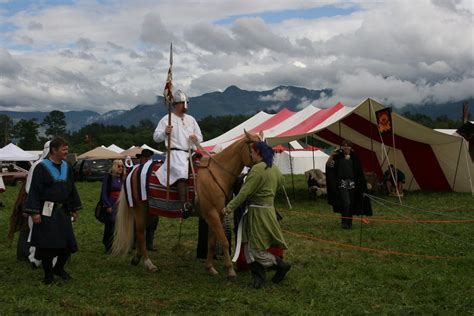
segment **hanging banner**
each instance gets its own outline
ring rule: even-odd
[[[388,107],[390,108],[385,108],[376,112],[375,112],[377,123],[378,130],[381,135],[392,133],[392,118],[391,116],[392,108]]]
[[[165,85],[164,91],[163,94],[165,103],[169,108],[173,103],[173,93],[172,74],[173,56],[172,49],[172,45],[171,43],[170,47],[169,68]]]

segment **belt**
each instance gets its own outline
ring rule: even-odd
[[[188,150],[177,148],[170,148],[170,150],[175,151],[179,151],[188,152]]]
[[[118,199],[120,194],[120,191],[112,191],[110,194],[110,196],[116,199]]]
[[[53,208],[54,209],[62,208],[66,210],[66,205],[65,203],[61,203],[55,202]]]
[[[249,207],[258,208],[272,208],[275,206],[271,205],[264,205],[250,204]]]

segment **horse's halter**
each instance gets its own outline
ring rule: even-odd
[[[209,166],[206,168],[215,182],[224,194],[226,198],[226,201],[230,200],[228,195],[213,173],[211,169],[209,169],[210,164],[212,161],[221,169],[232,176],[237,179],[240,175],[241,174],[235,174],[223,166],[219,161],[215,159],[211,156],[209,156]],[[252,162],[252,166],[255,163],[252,157],[251,147],[252,141],[251,141],[246,142],[246,143],[248,150],[250,161]]]
[[[255,143],[251,141],[248,142],[246,142],[248,148],[250,161],[251,161],[252,165],[255,165],[256,162],[254,160],[252,154],[252,146],[251,144]]]

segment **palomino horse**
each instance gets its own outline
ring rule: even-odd
[[[221,212],[230,196],[233,186],[244,166],[252,166],[252,160],[250,152],[251,143],[261,140],[263,135],[252,134],[245,131],[245,137],[233,143],[221,152],[210,157],[202,157],[196,182],[196,189],[197,197],[195,204],[200,215],[209,225],[208,252],[205,267],[209,275],[218,275],[217,271],[213,265],[213,260],[216,250],[216,239],[220,242],[222,249],[229,249],[229,244],[221,222],[222,218]],[[153,272],[158,269],[149,258],[145,244],[145,230],[149,205],[147,201],[141,201],[138,192],[136,176],[132,181],[132,194],[135,207],[129,208],[123,189],[120,195],[116,220],[115,231],[112,253],[116,255],[126,255],[133,245],[133,224],[135,220],[135,228],[137,244],[137,252],[131,263],[137,266],[143,255],[145,268]],[[227,275],[230,280],[235,278],[236,274],[228,251],[224,251],[224,263],[227,270]]]

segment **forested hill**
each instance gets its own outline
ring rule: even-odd
[[[275,112],[285,107],[294,111],[300,110],[308,104],[323,97],[331,96],[332,89],[314,90],[290,86],[281,86],[265,91],[249,91],[240,89],[235,86],[230,86],[222,92],[213,92],[190,98],[190,106],[189,113],[198,119],[210,116],[237,115],[252,115],[262,110],[270,112]],[[120,125],[128,127],[136,125],[143,120],[149,120],[156,124],[161,117],[165,115],[166,109],[163,103],[163,98],[159,96],[155,104],[143,105],[138,105],[127,111],[121,110],[110,111],[103,114],[91,111],[69,111],[64,113],[68,131],[76,131],[89,124],[96,123],[107,125]],[[410,105],[403,108],[392,105],[397,112],[402,113],[409,112],[413,114],[425,115],[432,119],[442,116],[452,120],[460,119],[461,115],[461,101],[435,105],[436,104]],[[49,112],[24,112],[0,111],[0,113],[9,116],[15,123],[22,119],[28,120],[35,119],[40,124]],[[474,99],[469,100],[474,113]]]

